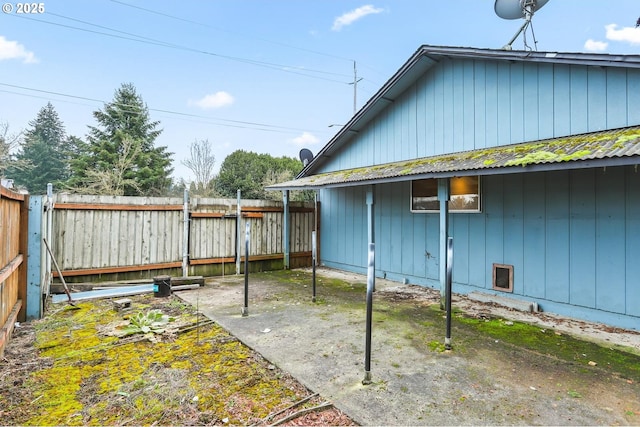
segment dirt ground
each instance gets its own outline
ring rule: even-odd
[[[365,292],[364,277],[323,269],[318,274],[316,303],[311,301],[312,288],[308,271],[263,273],[250,276],[248,316],[241,316],[244,293],[243,278],[235,276],[211,279],[205,288],[180,295],[247,345],[321,395],[361,425],[640,425],[640,357],[631,353],[639,349],[640,335],[632,331],[624,331],[543,314],[525,314],[457,296],[454,301],[453,351],[444,350],[444,317],[439,308],[439,294],[433,290],[377,279],[374,305],[371,371],[373,383],[364,386]],[[598,341],[601,345],[571,339],[574,334],[591,341]],[[620,344],[626,351],[616,350]]]

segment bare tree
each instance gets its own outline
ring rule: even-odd
[[[205,140],[195,140],[190,146],[190,156],[181,162],[185,166],[191,170],[195,177],[194,184],[196,194],[205,195],[210,191],[210,184],[214,177],[215,156],[212,151],[212,146],[206,138]]]
[[[11,167],[18,169],[27,166],[24,162],[19,162],[12,158],[12,153],[20,146],[22,133],[10,133],[9,128],[9,124],[6,122],[0,122],[0,177],[2,178],[6,177],[7,171]]]

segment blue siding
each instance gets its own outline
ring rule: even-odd
[[[572,304],[593,308],[596,306],[596,268],[595,203],[596,199],[595,176],[595,170],[581,170],[572,173],[570,186],[571,196],[571,216],[570,233],[571,239],[570,244],[571,262],[569,267],[570,281],[570,300]]]
[[[525,196],[523,202],[523,217],[524,223],[523,238],[525,243],[523,247],[523,294],[535,298],[544,298],[546,283],[546,257],[545,253],[546,243],[546,218],[545,185],[544,174],[536,173],[532,174],[524,174],[522,192]]]
[[[504,221],[504,264],[514,265],[514,292],[518,294],[523,294],[523,285],[524,281],[523,270],[523,249],[524,245],[523,222],[523,193],[522,188],[523,182],[523,178],[520,173],[519,175],[506,176],[504,182],[504,200],[503,198],[504,211],[503,215]]]
[[[625,245],[626,259],[627,259],[625,276],[626,290],[625,288],[626,302],[626,314],[640,317],[640,261],[640,243],[637,241],[640,240],[640,173],[635,169],[628,167],[626,177],[626,193],[625,197],[626,205],[626,213],[625,232],[626,238]]]
[[[492,176],[484,178],[483,187],[483,203],[486,217],[485,222],[486,226],[484,239],[485,243],[485,250],[487,263],[484,268],[485,272],[485,285],[488,289],[492,287],[492,263],[503,263],[504,259],[504,251],[503,202],[504,198],[503,189],[504,176]]]
[[[568,172],[558,172],[546,175],[546,231],[545,264],[546,268],[545,283],[545,298],[553,301],[565,303],[569,302],[569,291],[566,285],[569,280],[569,273],[567,267],[569,263],[569,199]]]
[[[567,135],[572,133],[571,127],[572,119],[566,120],[572,117],[572,79],[571,68],[567,67],[555,67],[553,70],[553,78],[552,82],[553,86],[552,103],[549,103],[548,98],[549,94],[540,94],[541,97],[545,97],[546,101],[543,108],[552,108],[554,121],[552,121],[553,126],[552,135]],[[562,121],[558,118],[564,118]],[[574,95],[574,98],[578,95]]]
[[[626,94],[640,91],[640,71],[575,65],[493,62],[481,60],[445,60],[431,69],[366,127],[355,139],[323,166],[322,171],[345,169],[447,153],[523,142],[611,128],[640,124],[640,99]]]
[[[596,303],[598,309],[616,312],[625,312],[625,252],[626,246],[625,237],[624,168],[607,168],[597,172],[596,191],[597,195],[596,204]]]
[[[589,119],[588,115],[589,107],[589,99],[588,72],[587,67],[571,66],[569,102],[571,106],[571,113],[569,117],[569,126],[572,134],[586,133],[589,129]],[[558,120],[562,119],[561,115]]]
[[[596,169],[486,176],[482,181],[482,213],[451,215],[450,227],[454,240],[454,291],[492,290],[492,263],[514,265],[514,296],[537,301],[543,309],[548,307],[562,314],[581,315],[592,320],[613,321],[639,328],[640,320],[640,174],[634,166]],[[640,70],[574,65],[463,59],[442,59],[358,133],[356,137],[324,164],[323,171],[346,169],[408,159],[640,124]],[[411,213],[409,206],[410,188],[407,182],[375,185],[375,206],[376,272],[388,277],[439,288],[439,215]],[[322,211],[321,261],[330,266],[361,272],[366,271],[366,208],[363,188],[321,190]]]
[[[606,70],[599,68],[589,68],[587,71],[587,88],[588,116],[587,131],[595,131],[605,129],[607,121],[606,84]]]
[[[593,320],[618,322],[620,315],[640,322],[640,186],[640,173],[633,167],[607,167],[609,168],[482,177],[482,212],[471,214],[451,214],[450,228],[454,241],[454,292],[468,292],[474,290],[492,291],[492,263],[514,265],[514,296],[537,301],[544,311],[547,306],[573,316],[581,309]],[[375,206],[376,272],[381,276],[434,287],[438,285],[439,215],[431,213],[411,213],[409,204],[410,190],[408,182],[376,185]],[[366,271],[366,207],[364,190],[358,187],[321,191],[322,262],[329,266],[360,272]]]

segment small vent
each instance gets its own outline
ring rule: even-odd
[[[493,289],[505,292],[513,292],[513,265],[509,265],[497,264],[493,263]]]

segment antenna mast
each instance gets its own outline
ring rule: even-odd
[[[357,83],[363,79],[357,77],[356,61],[354,59],[353,63],[354,75],[354,81],[351,83],[354,87],[353,108],[353,109],[354,116],[357,110]]]
[[[494,7],[495,13],[500,17],[504,19],[513,19],[524,18],[525,22],[507,44],[502,48],[505,50],[511,50],[513,43],[519,35],[525,31],[530,26],[532,26],[532,19],[535,12],[545,5],[549,0],[496,0]],[[536,43],[535,36],[534,37],[534,43]]]

